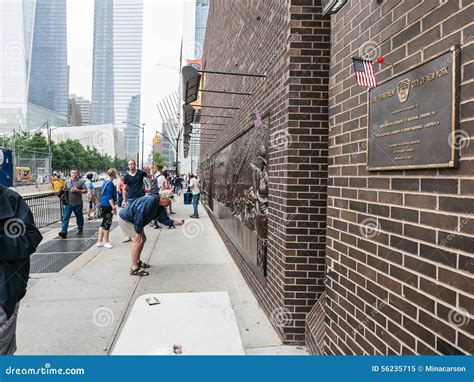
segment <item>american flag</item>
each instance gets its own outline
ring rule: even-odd
[[[253,123],[254,127],[259,127],[263,126],[263,122],[261,116],[258,112],[252,112],[250,116]]]
[[[372,88],[377,86],[375,75],[373,69],[373,62],[371,61],[360,58],[352,58],[355,72],[356,81],[358,85],[366,86]]]

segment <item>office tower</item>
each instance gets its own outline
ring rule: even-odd
[[[76,103],[80,108],[81,111],[82,125],[90,125],[91,123],[91,101],[82,97],[77,97],[76,99]]]
[[[0,57],[0,132],[9,132],[25,123],[26,119],[28,90],[27,86],[28,80],[28,71],[29,51],[26,41],[30,39],[26,34],[31,32],[31,26],[26,28],[26,19],[31,19],[33,16],[26,17],[27,10],[24,4],[14,0],[5,0],[0,3],[0,50],[3,54]]]
[[[166,139],[161,139],[162,145],[162,150],[161,152],[165,162],[165,168],[174,170],[176,166],[175,164],[176,158],[175,149],[172,143]],[[177,135],[176,128],[176,124],[174,120],[168,120],[162,124],[162,133],[176,143],[175,138]]]
[[[114,83],[113,60],[114,56],[113,41],[113,0],[96,0],[94,7],[94,35],[93,58],[92,100],[91,101],[91,124],[101,124],[114,123]]]
[[[80,106],[77,105],[77,101],[75,97],[71,97],[69,100],[68,105],[68,125],[71,126],[81,126],[82,124],[82,119]]]
[[[94,51],[92,96],[91,111],[91,124],[112,123],[124,132],[126,157],[136,158],[139,151],[139,142],[137,138],[139,131],[135,125],[140,125],[141,62],[142,46],[143,0],[95,0],[94,30]],[[131,123],[121,124],[125,121]]]
[[[67,115],[68,103],[69,72],[67,62],[67,34],[66,11],[66,0],[36,0],[31,59],[29,82],[28,102],[38,106],[55,112],[62,115]]]
[[[66,41],[67,37],[66,24],[66,0],[1,0],[0,5],[0,58],[0,133],[9,133],[15,129],[37,129],[47,121],[52,125],[62,126],[67,124],[68,91],[68,74]]]
[[[136,159],[138,164],[138,154],[141,149],[140,144],[140,137],[141,131],[138,127],[140,122],[140,95],[136,95],[138,96],[133,96],[131,100],[127,109],[127,116],[122,121],[129,121],[135,124],[135,125],[126,124],[124,127],[124,141],[126,153],[128,154],[127,157],[132,159]]]
[[[209,7],[210,0],[196,0],[195,17],[195,58],[201,58],[203,53],[203,49],[206,29]]]
[[[79,121],[79,115],[81,124],[72,124],[71,119],[69,121],[70,126],[83,126],[91,124],[91,101],[82,97],[73,94],[69,97],[69,104],[71,108],[68,114],[70,118],[76,118],[76,122]],[[76,115],[72,112],[75,107]]]

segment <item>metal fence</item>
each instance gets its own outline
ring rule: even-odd
[[[33,183],[44,183],[49,182],[50,168],[51,168],[50,159],[48,153],[35,152],[31,151],[18,150],[15,154],[15,162],[17,167],[26,167],[30,168]]]
[[[58,193],[48,192],[39,194],[23,196],[25,201],[31,210],[37,227],[42,228],[58,222],[62,219],[63,209],[57,194]],[[88,204],[87,199],[87,194],[83,194],[83,212],[86,213]],[[102,187],[95,187],[96,197],[100,200],[102,189]]]
[[[36,226],[39,228],[47,226],[56,222],[60,221],[62,216],[62,210],[59,199],[56,193],[47,193],[35,195],[29,195],[23,197],[25,201],[31,210],[33,214]]]

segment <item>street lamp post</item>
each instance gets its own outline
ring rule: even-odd
[[[124,121],[121,123],[125,124],[129,124],[135,127],[136,127],[142,131],[142,144],[141,167],[143,171],[144,165],[144,133],[145,123],[142,123],[141,126],[138,125],[129,121]]]
[[[176,139],[176,146],[173,142],[168,136],[164,134],[157,131],[155,133],[161,136],[169,141],[169,142],[175,150],[176,155],[176,159],[175,168],[176,175],[178,175],[178,156],[179,138],[179,134],[178,137]]]

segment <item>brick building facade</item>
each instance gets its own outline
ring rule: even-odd
[[[350,1],[331,21],[330,129],[327,252],[328,275],[327,338],[326,349],[329,354],[429,354],[472,353],[473,319],[469,320],[468,313],[472,314],[474,231],[474,188],[474,145],[466,138],[474,135],[474,104],[472,91],[474,59],[474,4],[470,1],[410,1],[398,2]],[[464,139],[460,144],[460,161],[458,169],[432,169],[368,172],[366,165],[368,114],[368,97],[366,89],[354,83],[351,57],[361,55],[373,48],[391,64],[376,67],[377,79],[380,83],[445,52],[454,45],[459,45],[460,69],[460,129]],[[371,221],[375,228],[373,235],[363,235]]]
[[[251,92],[251,96],[203,93],[203,104],[238,107],[236,111],[202,107],[202,113],[233,118],[211,119],[226,126],[202,125],[201,169],[204,183],[209,181],[205,163],[252,129],[250,113],[257,111],[269,122],[268,178],[268,229],[266,275],[263,279],[255,272],[230,239],[214,214],[210,214],[243,274],[285,343],[307,343],[312,352],[318,354],[387,354],[472,353],[472,313],[472,258],[474,250],[474,161],[474,141],[469,145],[468,137],[474,135],[472,90],[474,41],[473,8],[470,1],[394,1],[350,0],[335,16],[323,16],[320,0],[275,0],[229,1],[211,1],[203,55],[208,70],[244,73],[267,74],[265,79],[205,74],[205,89]],[[351,58],[375,51],[393,65],[375,66],[378,81],[387,80],[446,51],[451,45],[459,45],[461,68],[460,103],[461,157],[458,169],[403,170],[368,172],[366,164],[368,113],[368,89],[355,84]]]

